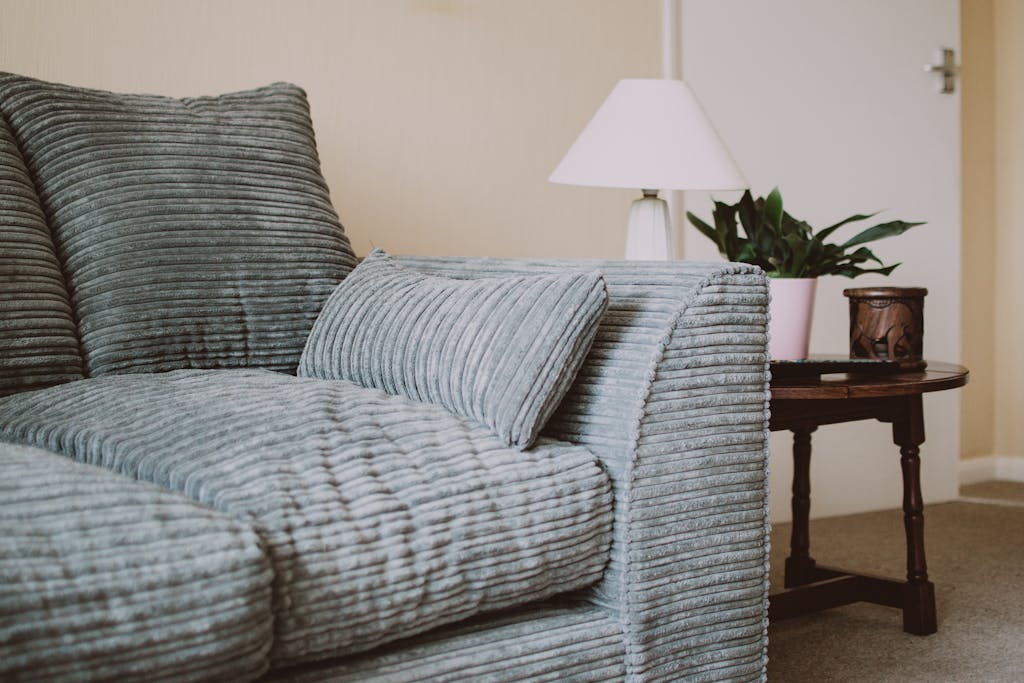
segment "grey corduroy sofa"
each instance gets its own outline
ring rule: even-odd
[[[286,83],[215,98],[181,99],[107,94],[0,73],[0,396],[0,511],[0,680],[277,680],[304,681],[761,680],[765,674],[767,597],[766,429],[767,425],[766,288],[762,273],[745,265],[400,257],[395,263],[407,271],[460,281],[600,271],[608,303],[572,383],[531,448],[513,448],[471,418],[352,382],[295,375],[309,333],[328,296],[356,264],[320,176],[304,92]]]

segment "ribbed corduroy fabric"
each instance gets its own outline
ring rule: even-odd
[[[0,455],[0,681],[251,681],[267,670],[272,633],[270,567],[255,533],[245,524],[179,495],[38,449],[2,443]]]
[[[296,86],[280,83],[258,89],[214,97],[176,99],[147,95],[124,95],[47,83],[10,74],[0,74],[0,112],[11,128],[50,225],[74,306],[88,376],[185,368],[262,367],[293,373],[315,316],[332,289],[356,263],[331,203],[321,174],[305,94]]]
[[[81,378],[82,363],[70,301],[47,225],[31,178],[4,118],[0,114],[0,396],[30,387],[43,386]]]
[[[476,617],[463,624],[436,629],[429,633],[382,647],[372,652],[338,661],[272,672],[267,680],[279,683],[459,683],[466,681],[486,681],[490,683],[558,683],[576,681],[620,683],[625,675],[623,643],[620,625],[600,608],[553,602],[513,611]]]
[[[0,438],[49,448],[79,460],[164,486],[250,523],[261,537],[274,570],[274,642],[270,659],[278,665],[358,652],[482,612],[521,604],[594,583],[607,563],[612,521],[610,483],[591,453],[580,447],[544,439],[524,453],[505,447],[488,429],[436,407],[346,382],[300,378],[260,370],[180,371],[155,375],[121,375],[85,380],[0,400]]]
[[[604,283],[598,271],[460,280],[427,275],[399,266],[382,250],[374,250],[330,296],[314,326],[299,365],[298,375],[329,379],[343,379],[446,408],[490,427],[505,444],[528,448],[563,397],[589,349],[607,301]]]
[[[566,269],[601,270],[608,288],[609,304],[590,352],[570,390],[542,433],[585,446],[599,456],[615,487],[615,522],[611,561],[601,582],[589,592],[589,599],[618,615],[626,645],[627,680],[641,681],[739,681],[763,679],[767,648],[767,568],[768,554],[767,475],[768,360],[766,351],[767,287],[758,269],[744,265],[683,262],[548,261],[399,257],[401,263],[438,276],[468,278],[561,272]]]
[[[611,559],[600,582],[584,596],[620,630],[619,640],[601,653],[622,655],[626,681],[739,681],[763,679],[766,649],[767,543],[766,489],[767,431],[766,289],[763,276],[750,267],[725,264],[519,261],[401,257],[399,263],[436,275],[459,278],[560,273],[569,270],[601,270],[608,286],[609,303],[593,345],[570,390],[543,433],[579,443],[598,456],[615,487],[615,517]],[[545,659],[557,668],[561,656],[573,656],[574,649],[532,647],[529,627],[501,630],[501,621],[494,632],[481,630],[480,637],[502,634],[484,648],[507,657],[467,653],[486,662],[477,678],[501,680],[501,673]],[[240,422],[218,441],[231,447],[249,432],[255,441],[314,439],[315,425],[297,426],[271,438],[260,428],[263,413],[249,426],[244,401],[230,418],[231,392],[220,396],[222,420]],[[409,663],[410,680],[429,679],[433,670],[440,678],[452,670],[441,654],[449,644],[420,654],[402,652],[420,640],[392,644],[358,657],[394,657]],[[173,430],[173,423],[208,408],[184,400],[144,415],[151,428]],[[152,477],[168,478],[173,471],[189,471],[161,451],[147,459],[132,455]],[[279,466],[251,470],[249,487],[261,481],[268,500],[295,488],[277,485]],[[118,399],[108,396],[92,413],[134,425],[134,415]],[[303,483],[319,501],[338,484],[325,475]],[[220,471],[209,480],[245,481],[230,460],[209,467]],[[169,454],[188,451],[211,436],[196,435],[167,448]],[[60,442],[85,444],[99,438],[79,424],[79,438]],[[506,524],[518,525],[531,517],[519,511],[505,515]],[[278,565],[293,573],[301,559],[294,554]],[[205,494],[229,502],[223,484]],[[308,411],[304,389],[295,400],[297,411]],[[101,464],[117,469],[126,458],[113,456]],[[324,469],[303,457],[304,470]],[[294,494],[297,506],[305,506],[306,494]],[[323,396],[334,411],[345,405]],[[336,434],[338,442],[351,440],[356,434]],[[359,664],[357,671],[372,672],[374,664]],[[589,673],[573,674],[567,676],[589,681]],[[418,446],[408,451],[410,459],[422,451]],[[450,521],[454,531],[463,525],[458,519]],[[450,431],[437,438],[450,443]],[[67,391],[75,384],[43,393]],[[388,660],[376,660],[384,672]],[[527,450],[516,458],[536,456]],[[182,487],[188,476],[176,475]],[[422,638],[444,637],[441,631]]]

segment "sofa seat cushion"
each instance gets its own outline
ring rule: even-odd
[[[80,464],[42,449],[0,442],[0,681],[253,681],[266,671],[272,638],[271,569],[258,537],[246,523],[154,485],[132,481],[103,469]]]
[[[181,492],[194,499],[250,522],[262,538],[274,567],[275,642],[270,656],[276,666],[361,651],[484,611],[528,602],[592,583],[600,577],[608,557],[612,519],[610,482],[593,455],[581,447],[544,438],[526,452],[506,448],[488,428],[434,406],[341,381],[298,378],[260,370],[206,371],[183,370],[159,375],[120,375],[86,380],[0,400],[0,438],[37,445]]]
[[[407,639],[356,656],[273,671],[263,683],[451,683],[479,681],[490,683],[562,683],[568,681],[621,683],[627,679],[625,662],[627,657],[621,624],[613,611],[557,597],[549,601],[480,616]]]

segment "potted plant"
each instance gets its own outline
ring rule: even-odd
[[[754,199],[748,189],[735,205],[716,201],[713,213],[714,227],[687,211],[687,218],[699,231],[713,241],[728,260],[759,265],[770,278],[770,355],[777,360],[806,359],[817,277],[825,275],[841,275],[852,278],[868,273],[889,274],[900,264],[886,266],[865,244],[876,240],[901,234],[921,222],[890,221],[867,228],[842,243],[825,242],[836,230],[848,224],[869,219],[876,214],[854,215],[816,232],[808,223],[794,218],[784,210],[781,194],[776,186],[767,197]]]

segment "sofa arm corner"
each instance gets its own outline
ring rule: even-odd
[[[646,376],[647,386],[633,424],[628,460],[602,456],[607,468],[615,469],[616,507],[612,559],[603,582],[593,589],[590,599],[617,611],[624,627],[629,671],[636,680],[759,680],[766,666],[768,543],[767,487],[769,390],[767,343],[767,286],[761,273],[724,272],[708,277],[684,299],[666,323],[662,340],[653,354]]]
[[[565,398],[542,433],[585,446],[597,456],[612,480],[616,505],[611,556],[602,580],[584,592],[581,599],[602,607],[622,624],[629,680],[757,680],[764,677],[767,639],[767,428],[768,424],[767,281],[756,266],[727,263],[500,259],[445,257],[400,257],[404,265],[442,276],[468,278],[560,272],[570,269],[601,270],[610,299],[591,350]]]

